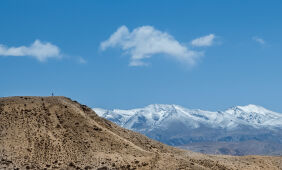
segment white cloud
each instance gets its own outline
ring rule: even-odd
[[[29,56],[33,57],[42,62],[50,58],[59,58],[63,55],[60,54],[60,49],[56,46],[50,43],[46,42],[41,42],[40,40],[36,40],[29,46],[10,47],[8,47],[4,45],[0,44],[0,56]]]
[[[263,44],[261,45],[265,44],[265,42],[262,38],[256,36],[252,38],[254,39],[253,40],[259,43],[259,44]]]
[[[213,45],[215,37],[217,37],[213,34],[209,34],[209,35],[198,38],[191,41],[191,44],[194,46],[201,47],[205,46],[209,46]]]
[[[160,31],[151,26],[143,26],[135,28],[131,33],[126,26],[121,26],[116,32],[111,35],[109,39],[101,43],[101,49],[105,50],[110,47],[120,47],[127,54],[131,55],[130,62],[129,66],[139,66],[148,65],[143,60],[151,57],[156,54],[164,54],[169,56],[183,63],[187,63],[191,65],[195,64],[197,58],[203,54],[202,52],[193,51],[189,49],[174,39],[174,37],[169,34],[165,32]]]

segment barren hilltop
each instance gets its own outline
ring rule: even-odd
[[[207,169],[282,169],[282,157],[258,156],[248,156],[240,157],[230,156],[208,155],[191,152],[178,149],[171,147],[150,139],[138,133],[122,128],[111,122],[98,116],[93,110],[70,99],[65,97],[9,97],[7,98],[0,98],[0,169],[98,169],[102,170],[111,169],[197,169],[195,170]]]

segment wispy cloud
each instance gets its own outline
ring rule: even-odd
[[[264,43],[265,45],[265,40],[257,36],[254,36],[252,39],[258,43],[263,45]]]
[[[217,37],[213,34],[209,34],[209,35],[201,37],[198,38],[191,41],[191,44],[194,46],[198,47],[211,46],[214,44],[214,39]]]
[[[84,58],[80,57],[79,56],[78,61],[80,64],[86,64],[87,62]]]
[[[203,53],[189,49],[176,40],[173,36],[165,32],[158,30],[151,26],[143,26],[135,28],[131,33],[126,26],[121,26],[117,31],[112,34],[109,39],[101,43],[100,47],[103,51],[110,47],[119,47],[127,54],[131,55],[130,62],[129,66],[139,66],[148,65],[142,60],[150,58],[154,55],[159,54],[164,54],[183,63],[187,63],[187,64],[191,65],[195,64],[197,58],[201,56]]]
[[[0,44],[0,56],[29,56],[33,57],[41,62],[45,61],[50,58],[59,58],[62,56],[58,47],[48,42],[41,42],[40,40],[36,40],[29,46],[10,47],[8,47],[2,44]]]

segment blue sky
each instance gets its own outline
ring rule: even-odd
[[[192,108],[198,108],[210,110],[220,110],[236,105],[257,104],[278,112],[282,112],[281,100],[282,96],[282,47],[282,21],[282,1],[219,0],[211,1],[196,0],[186,1],[167,1],[163,0],[149,1],[138,1],[134,0],[114,1],[103,0],[99,1],[45,1],[41,0],[19,1],[9,0],[0,2],[0,67],[1,76],[0,87],[0,96],[31,95],[48,96],[53,90],[56,95],[62,95],[70,97],[92,107],[113,108],[127,108],[142,107],[151,103],[177,104]],[[110,40],[115,34],[118,38]]]

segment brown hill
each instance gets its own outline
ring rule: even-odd
[[[97,116],[96,113],[86,106],[64,97],[11,97],[7,98],[0,98],[0,169],[88,169],[282,169],[282,157],[244,156],[246,157],[220,156],[199,154],[174,148],[168,146],[152,140],[140,134],[122,128],[111,122]]]

